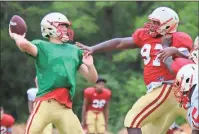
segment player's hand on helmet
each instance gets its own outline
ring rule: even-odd
[[[161,44],[163,45],[163,48],[171,46],[172,42],[172,35],[171,34],[167,34],[163,36],[161,40]]]
[[[166,47],[168,48],[164,48],[164,49],[159,51],[157,54],[160,60],[164,62],[168,57],[175,55],[176,51],[178,51],[177,48],[173,47]]]
[[[93,64],[93,59],[92,55],[86,52],[84,53],[83,54],[83,60],[82,58],[83,63],[87,66],[92,66]]]
[[[93,52],[91,48],[92,47],[90,47],[78,42],[76,42],[76,46],[80,47],[83,51],[84,49],[84,53],[92,54]]]
[[[11,38],[15,40],[16,39],[25,38],[26,34],[25,32],[24,35],[20,35],[15,33],[12,33],[10,27],[9,28],[9,34]]]

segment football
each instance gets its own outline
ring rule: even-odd
[[[15,15],[11,18],[10,23],[11,24],[9,24],[11,32],[14,33],[21,35],[24,35],[25,32],[26,34],[27,30],[27,26],[25,21],[24,20],[24,19],[17,15]]]

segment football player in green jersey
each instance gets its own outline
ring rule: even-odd
[[[68,28],[72,25],[65,15],[57,12],[47,14],[42,20],[41,23],[41,32],[43,37],[48,39],[48,41],[41,40],[37,40],[29,41],[23,36],[13,33],[9,30],[10,37],[15,40],[17,45],[21,51],[26,53],[35,59],[36,73],[38,81],[38,90],[35,101],[34,108],[27,122],[25,134],[40,134],[46,126],[50,123],[54,124],[61,134],[82,134],[83,130],[77,117],[72,110],[72,101],[75,93],[76,83],[76,72],[78,71],[89,81],[95,83],[97,80],[97,72],[93,63],[93,57],[90,55],[84,55],[82,50],[77,47],[69,42],[73,37],[73,31]]]

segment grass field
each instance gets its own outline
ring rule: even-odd
[[[25,124],[17,124],[13,126],[13,133],[11,134],[23,134],[25,129]],[[191,129],[188,124],[184,124],[181,126],[179,127],[185,132],[176,132],[173,134],[191,134]],[[122,129],[116,134],[127,134],[127,132],[125,128],[123,129]],[[59,134],[56,129],[53,129],[53,133],[51,134]],[[112,134],[114,133],[108,132],[105,134]]]

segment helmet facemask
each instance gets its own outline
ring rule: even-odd
[[[153,37],[156,37],[158,35],[163,35],[168,34],[173,32],[171,31],[175,31],[174,28],[175,30],[178,26],[178,25],[177,23],[172,25],[169,25],[170,22],[171,24],[171,22],[173,18],[172,18],[165,22],[161,24],[159,20],[156,20],[151,18],[150,20],[149,18],[150,22],[145,23],[144,27],[147,32]]]
[[[174,85],[174,94],[177,100],[177,102],[181,103],[180,104],[181,107],[182,105],[184,109],[188,109],[190,105],[190,101],[189,98],[190,92],[193,86],[193,82],[192,84],[193,79],[193,75],[192,74],[191,78],[187,78],[186,81],[183,75],[180,80],[178,79],[175,80]]]
[[[190,102],[189,98],[191,94],[191,91],[192,93],[194,88],[198,83],[198,66],[195,64],[188,64],[186,65],[181,68],[180,69],[177,74],[176,77],[174,84],[174,89],[173,87],[174,94],[177,99],[177,101],[181,104],[182,104],[185,109],[188,108],[187,105],[188,104],[190,104]]]
[[[73,30],[68,27],[72,24],[70,24],[62,22],[52,22],[54,23],[48,22],[52,24],[50,25],[53,25],[56,29],[56,35],[58,35],[53,37],[58,37],[62,42],[66,42],[70,40],[71,41],[73,41],[74,34]]]
[[[48,14],[42,19],[41,24],[41,28],[42,36],[45,38],[55,38],[61,40],[62,42],[73,41],[74,34],[73,30],[70,29],[71,23],[67,18],[66,16],[62,14],[57,12],[53,12]]]
[[[151,20],[150,21],[144,24],[144,27],[147,32],[153,37],[156,37],[159,33],[158,34],[157,30],[160,26],[160,22],[159,21]]]
[[[159,35],[164,35],[173,33],[177,31],[178,23],[179,23],[179,19],[177,13],[171,9],[166,7],[160,7],[156,9],[148,16],[148,19],[151,21],[147,23],[145,23],[144,27],[147,32],[153,37],[155,37]],[[156,23],[156,24],[154,23],[155,21]]]

